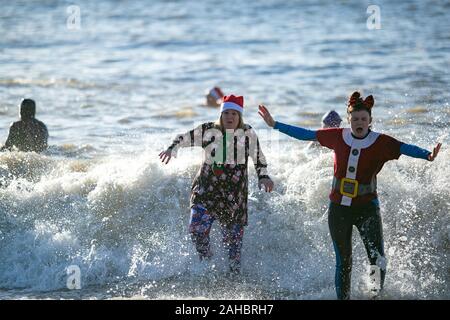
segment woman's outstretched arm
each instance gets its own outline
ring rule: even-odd
[[[204,123],[196,128],[185,133],[186,134],[179,135],[174,139],[172,144],[164,151],[160,152],[159,156],[162,162],[168,163],[173,156],[177,157],[175,156],[179,148],[185,147],[202,146],[202,138]]]
[[[432,161],[435,159],[439,152],[440,148],[442,144],[438,143],[435,148],[434,146],[433,152],[426,150],[414,145],[403,143],[400,148],[400,152],[401,154],[416,158],[424,159],[425,160]]]
[[[259,105],[259,114],[269,126],[280,131],[281,132],[300,140],[309,140],[307,141],[317,140],[317,130],[310,130],[299,127],[288,125],[274,120],[267,108],[263,105]]]

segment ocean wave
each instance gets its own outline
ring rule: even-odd
[[[198,167],[197,153],[186,152],[164,167],[152,152],[130,158],[125,156],[87,160],[82,170],[77,170],[76,159],[50,159],[45,156],[33,155],[14,160],[17,166],[23,161],[36,164],[32,168],[40,168],[40,178],[28,181],[24,178],[17,178],[5,188],[0,189],[0,224],[1,228],[0,265],[0,281],[3,289],[61,290],[65,287],[66,269],[69,265],[79,265],[82,271],[82,282],[88,289],[121,281],[132,288],[140,281],[139,291],[150,297],[156,297],[148,281],[166,288],[169,283],[182,288],[175,296],[196,296],[200,287],[188,288],[200,265],[187,232],[189,187]],[[249,282],[265,279],[273,279],[264,285],[261,295],[252,297],[305,298],[331,298],[334,269],[334,256],[326,222],[327,197],[332,173],[332,158],[329,152],[304,152],[300,149],[284,147],[282,155],[269,151],[267,155],[276,189],[271,195],[257,190],[255,177],[251,177],[249,199],[250,219],[244,240],[243,265],[244,278]],[[396,298],[448,298],[447,260],[449,243],[448,218],[450,186],[446,175],[450,153],[445,150],[434,163],[425,163],[420,160],[404,159],[386,166],[379,179],[387,256],[390,262],[386,289]],[[364,298],[362,286],[366,275],[366,256],[360,240],[355,239],[354,288],[356,297]],[[225,255],[221,249],[218,231],[213,227],[214,269],[210,272],[220,279],[226,270]],[[232,287],[224,287],[225,296],[234,297]],[[170,295],[170,291],[160,290],[160,295]]]

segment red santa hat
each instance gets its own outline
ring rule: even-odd
[[[244,108],[244,100],[243,96],[238,96],[230,95],[228,96],[224,96],[220,111],[221,113],[226,110],[235,110],[243,114]]]
[[[209,92],[209,94],[217,100],[220,99],[222,99],[224,95],[222,91],[219,87],[216,87],[212,88]]]

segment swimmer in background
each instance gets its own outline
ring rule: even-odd
[[[213,88],[207,92],[206,97],[206,105],[212,107],[219,107],[221,106],[224,95],[224,94],[220,88],[219,87],[215,87]]]
[[[48,131],[46,125],[41,121],[35,118],[36,108],[35,100],[30,99],[25,99],[21,102],[20,109],[20,120],[12,123],[10,127],[8,137],[4,145],[0,149],[1,152],[7,150],[11,151],[15,149],[25,152],[35,152],[39,153],[47,149],[48,145]]]
[[[331,110],[323,115],[322,120],[322,129],[329,128],[339,128],[342,122],[342,118],[339,115],[335,110]],[[311,148],[320,147],[320,145],[317,141],[313,141],[309,143],[307,148],[309,149]]]

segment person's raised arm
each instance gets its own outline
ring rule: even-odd
[[[428,160],[430,161],[434,161],[434,160],[437,156],[440,150],[442,143],[438,143],[436,146],[436,147],[433,148],[433,152],[428,156]]]
[[[6,141],[4,145],[2,146],[1,151],[7,150],[11,150],[15,144],[16,145],[18,142],[18,132],[17,127],[13,122],[10,127],[8,136]]]
[[[267,125],[276,129],[283,133],[300,140],[305,140],[310,141],[317,140],[317,131],[313,130],[309,130],[304,128],[288,125],[274,120],[267,108],[263,105],[259,105],[259,115],[263,118]]]
[[[434,160],[437,156],[440,150],[442,143],[438,143],[433,149],[433,152],[426,150],[414,145],[403,143],[400,148],[400,153],[411,157],[418,158],[430,161],[434,161]]]
[[[179,148],[185,147],[202,146],[202,140],[203,128],[203,124],[196,128],[187,132],[184,134],[179,135],[174,139],[172,144],[164,151],[160,152],[159,157],[163,163],[167,164],[173,156],[176,157],[177,152]]]
[[[268,110],[264,105],[259,105],[259,112],[258,110],[259,115],[263,118],[267,125],[273,128],[275,125],[275,121]]]

